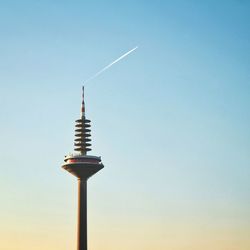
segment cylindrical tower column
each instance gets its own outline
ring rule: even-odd
[[[77,246],[77,250],[87,250],[87,180],[85,179],[79,178],[78,181],[78,219]]]

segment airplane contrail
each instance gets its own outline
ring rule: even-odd
[[[131,53],[139,47],[137,45],[136,47],[127,52],[111,63],[109,64],[99,71],[94,75],[86,80],[85,79],[84,85],[86,85],[86,83],[92,80],[98,76],[109,68],[116,63]]]

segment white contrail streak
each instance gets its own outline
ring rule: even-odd
[[[131,53],[139,47],[137,45],[136,47],[127,52],[111,63],[109,64],[99,71],[94,75],[86,80],[85,79],[84,85],[86,85],[86,83],[92,80],[98,76],[109,68],[116,63]]]

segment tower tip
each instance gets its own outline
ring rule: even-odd
[[[85,109],[84,94],[84,84],[82,87],[82,98],[81,113],[81,117],[85,117]]]

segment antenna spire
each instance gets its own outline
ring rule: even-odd
[[[82,97],[81,112],[81,117],[85,117],[85,109],[84,94],[84,86],[82,86]]]

